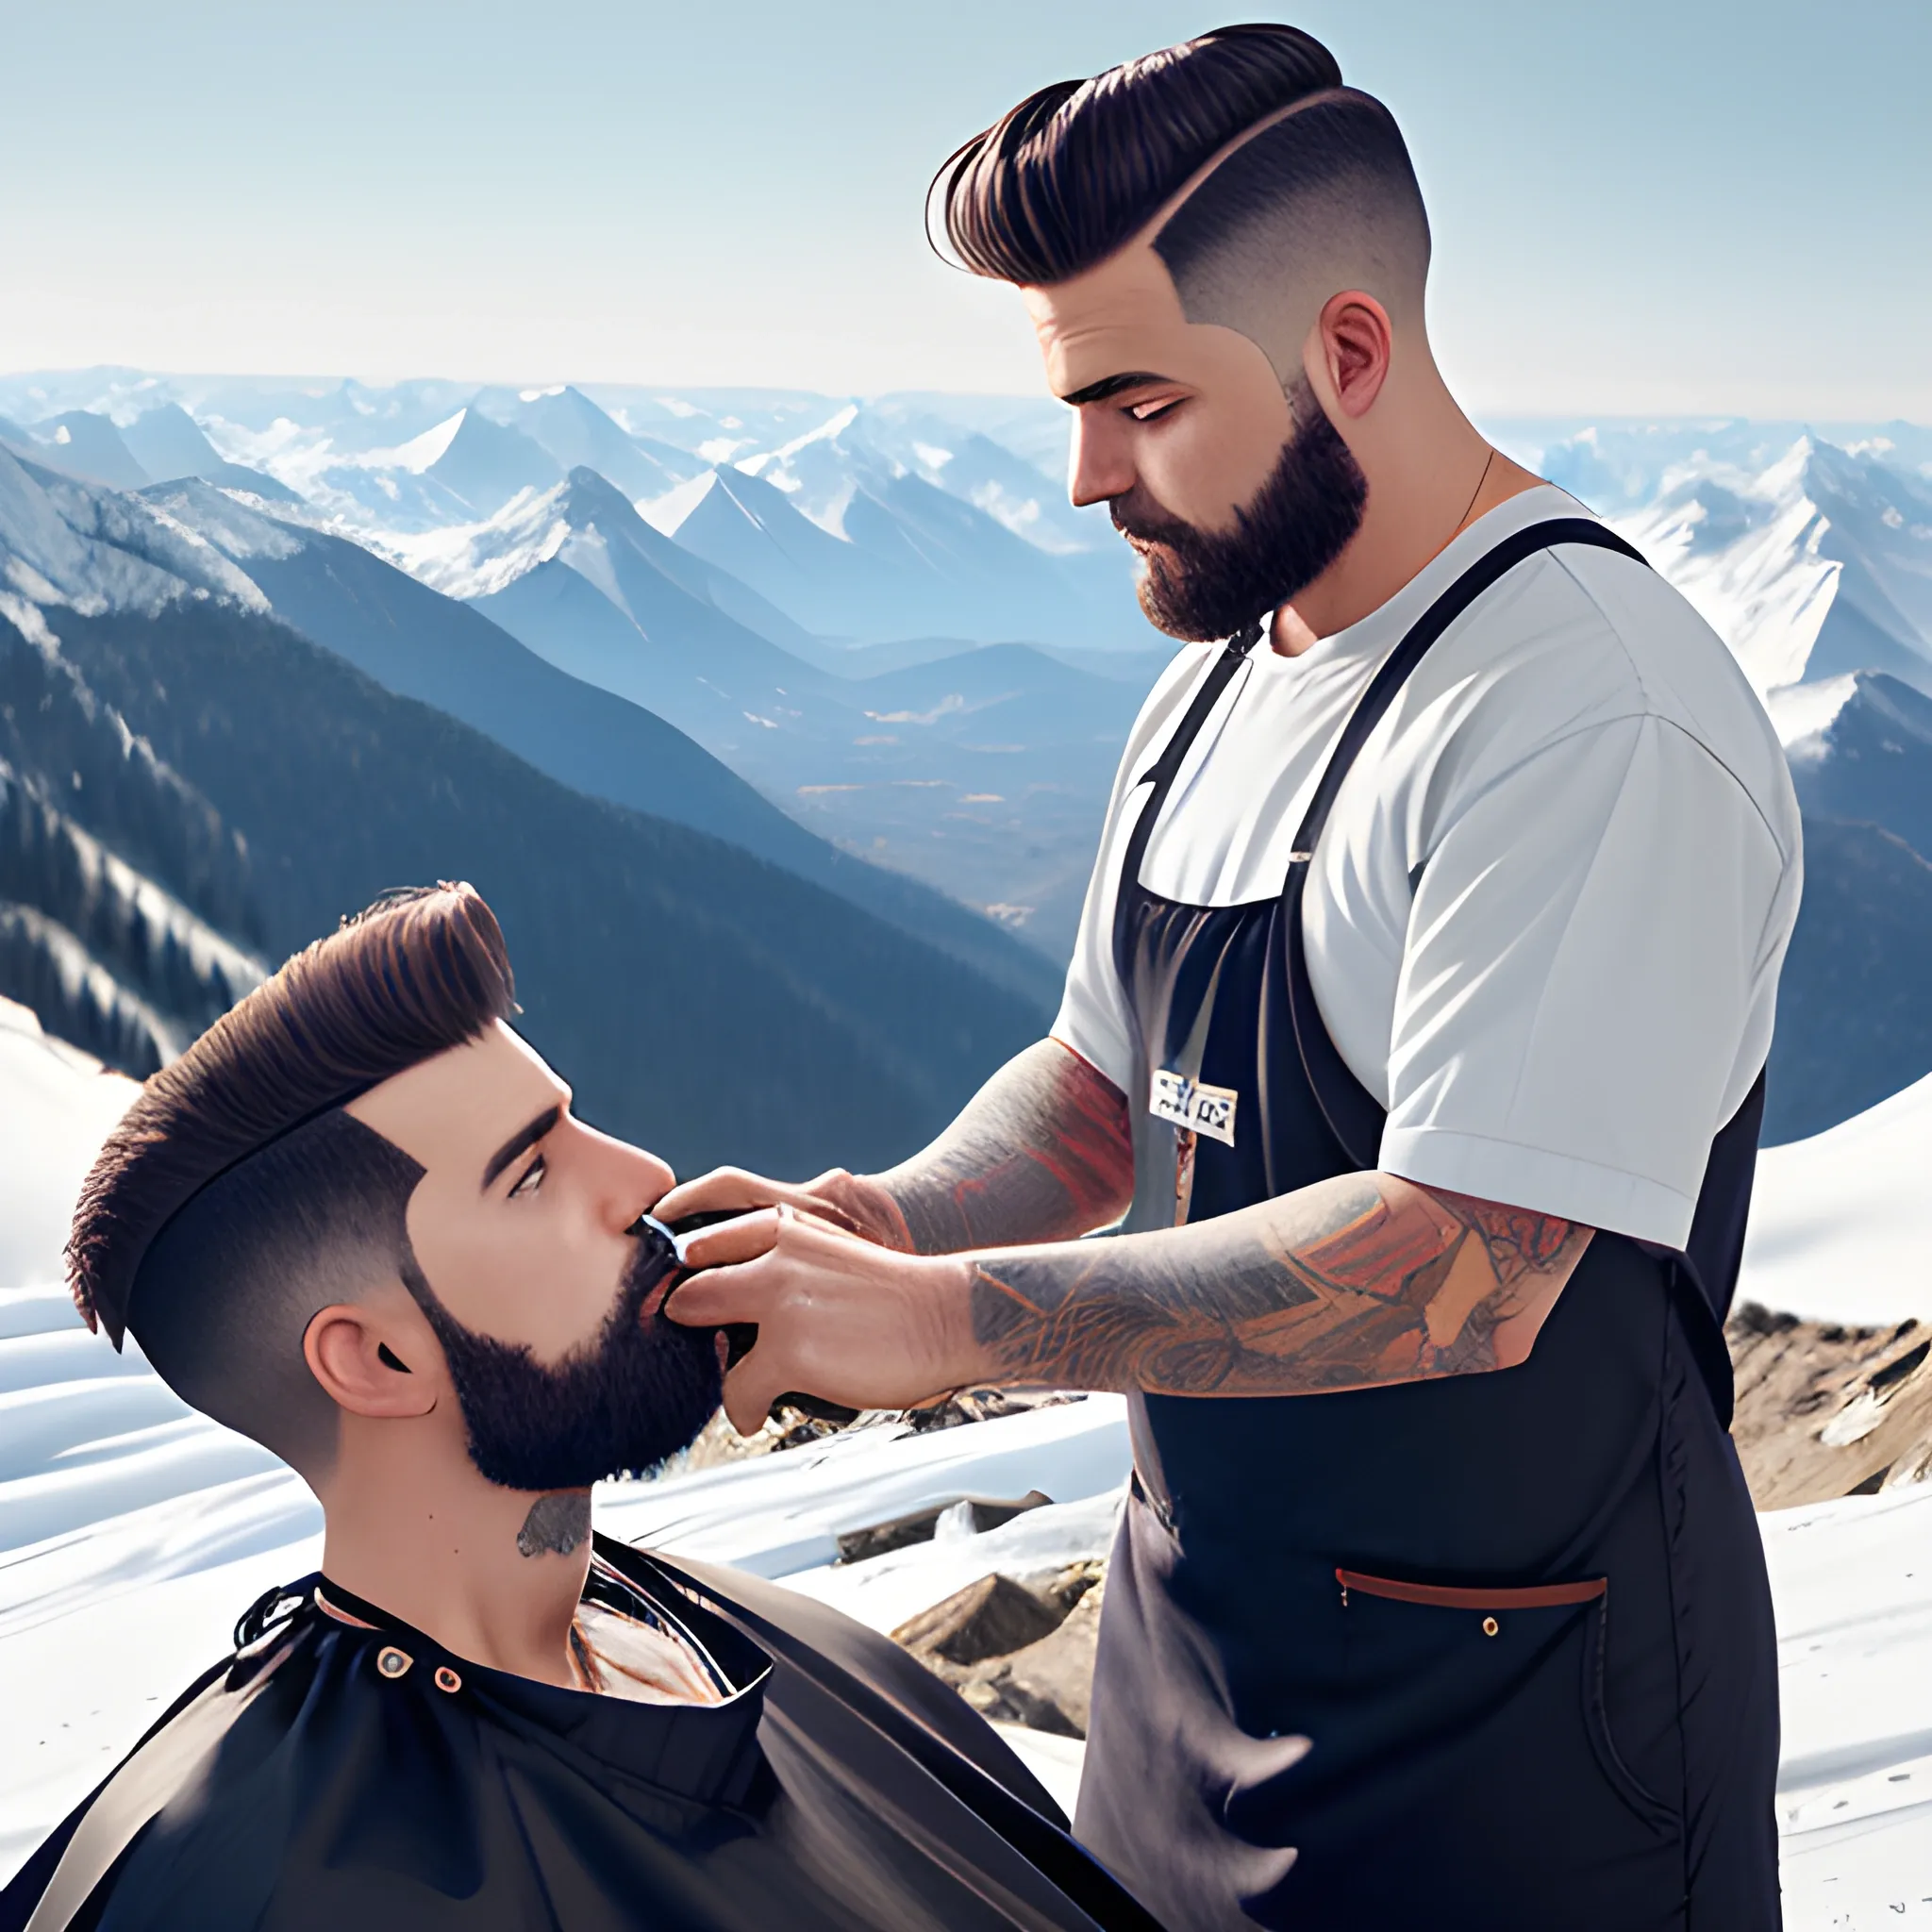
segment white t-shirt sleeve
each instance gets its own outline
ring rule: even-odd
[[[1798,865],[1740,782],[1698,741],[1664,718],[1639,714],[1591,726],[1544,748],[1479,793],[1441,832],[1416,883],[1392,1022],[1382,1169],[1405,1177],[1676,1247],[1687,1240],[1715,1123],[1736,1111],[1768,1051],[1775,979],[1795,910]]]

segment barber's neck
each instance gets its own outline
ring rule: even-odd
[[[326,1514],[323,1573],[330,1580],[427,1635],[458,1657],[545,1682],[571,1685],[569,1633],[590,1562],[588,1492],[564,1491],[548,1496],[505,1489],[485,1480],[469,1459],[459,1423],[436,1413],[403,1420],[344,1416],[335,1465],[317,1486]]]
[[[1499,505],[1542,480],[1493,449],[1461,410],[1439,373],[1424,341],[1400,345],[1372,408],[1354,418],[1336,408],[1318,367],[1308,371],[1318,394],[1366,478],[1368,488],[1361,526],[1334,564],[1274,618],[1270,642],[1289,657],[1368,616],[1401,590],[1464,528]]]

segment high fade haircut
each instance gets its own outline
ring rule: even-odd
[[[67,1249],[69,1286],[88,1326],[104,1328],[118,1350],[130,1331],[158,1373],[189,1404],[261,1442],[308,1474],[333,1455],[338,1412],[303,1360],[302,1337],[320,1307],[358,1298],[387,1278],[420,1279],[407,1240],[407,1204],[423,1170],[402,1151],[341,1109],[361,1093],[435,1055],[475,1039],[515,1011],[513,978],[499,925],[481,895],[463,883],[391,892],[291,958],[147,1083],[99,1155],[80,1195]]]
[[[1232,326],[1261,345],[1285,384],[1300,374],[1300,341],[1327,295],[1358,286],[1401,317],[1419,320],[1431,244],[1423,201],[1407,148],[1388,108],[1369,95],[1343,86],[1339,63],[1323,44],[1291,26],[1261,24],[1227,26],[1081,80],[1044,87],[953,154],[935,179],[947,242],[973,273],[1029,287],[1060,283],[1097,266],[1134,238],[1217,156],[1224,157],[1164,222],[1153,243],[1174,280],[1189,321]]]

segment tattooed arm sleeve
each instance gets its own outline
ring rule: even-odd
[[[1174,1230],[971,1257],[970,1311],[975,1348],[994,1382],[1198,1395],[1247,1396],[1341,1390],[1504,1368],[1524,1359],[1543,1321],[1590,1241],[1589,1227],[1373,1173],[1342,1176],[1253,1208]]]
[[[1103,1074],[1066,1046],[1049,1038],[1023,1051],[991,1078],[938,1140],[908,1160],[876,1176],[826,1175],[810,1187],[842,1212],[841,1218],[890,1245],[923,1254],[957,1253],[970,1248],[1069,1240],[1108,1224],[1125,1210],[1132,1194],[1133,1158],[1125,1097]]]

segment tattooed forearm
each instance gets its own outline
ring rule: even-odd
[[[1343,1176],[1248,1209],[1175,1230],[976,1257],[972,1291],[973,1331],[998,1380],[1179,1394],[1244,1396],[1343,1390],[1507,1367],[1522,1361],[1591,1236],[1589,1227],[1374,1174]]]
[[[924,1254],[955,1253],[976,1246],[1049,1241],[1074,1238],[1117,1219],[1132,1196],[1133,1158],[1125,1099],[1115,1086],[1072,1051],[1050,1039],[1028,1048],[992,1076],[940,1139],[908,1162],[856,1185],[878,1190],[890,1203],[905,1233],[891,1243]]]

